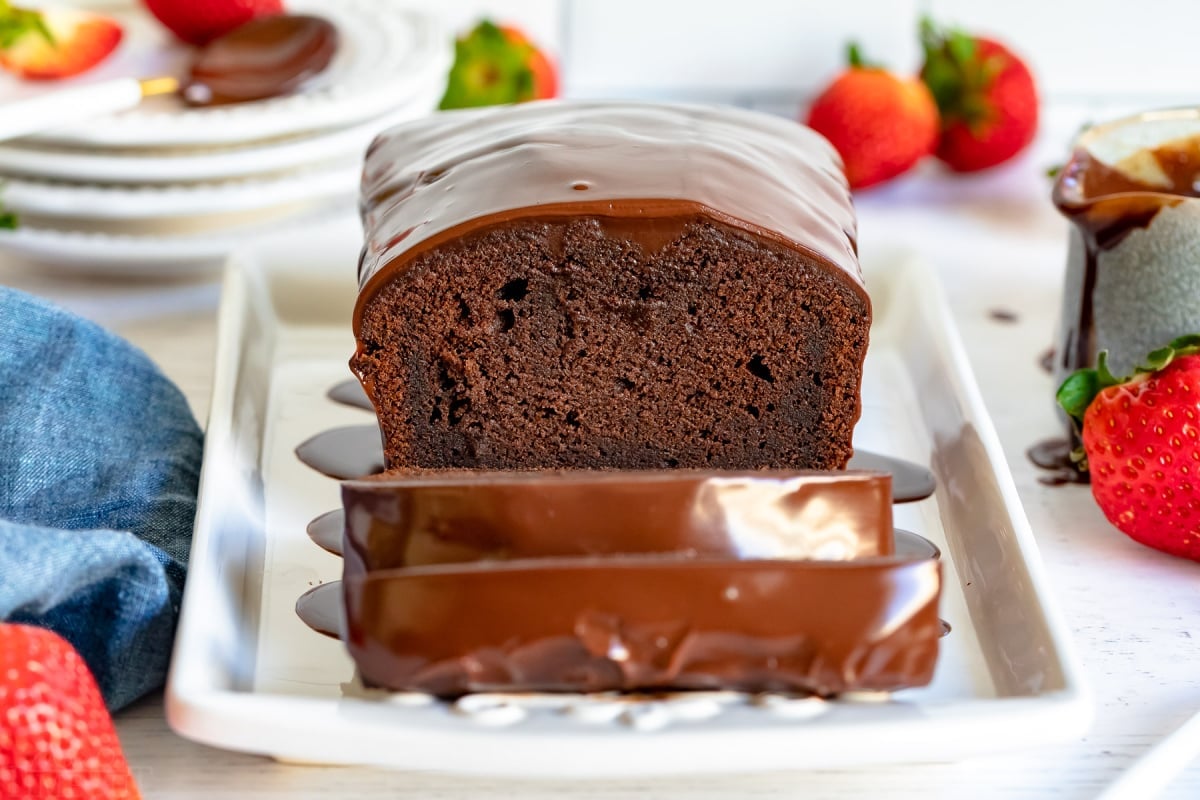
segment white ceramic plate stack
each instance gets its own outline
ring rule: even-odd
[[[0,253],[12,253],[60,267],[109,274],[181,274],[211,269],[240,243],[264,233],[305,226],[354,201],[363,153],[375,134],[392,124],[426,114],[437,106],[452,56],[452,39],[431,16],[381,0],[289,0],[288,11],[323,16],[335,24],[340,34],[338,53],[329,67],[294,95],[265,101],[207,109],[189,109],[174,97],[150,98],[136,109],[0,145],[0,203],[22,219],[17,231],[0,231]],[[184,75],[191,54],[136,5],[107,11],[121,20],[127,36],[115,56],[79,82],[123,76]],[[37,90],[0,74],[0,102]]]

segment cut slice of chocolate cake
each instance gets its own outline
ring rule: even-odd
[[[834,151],[819,134],[789,121],[733,109],[606,103],[544,103],[438,115],[393,129],[377,139],[367,156],[362,193],[366,237],[354,323],[358,349],[351,362],[378,410],[389,469],[698,468],[841,469],[850,457],[871,313],[855,254],[855,212]]]

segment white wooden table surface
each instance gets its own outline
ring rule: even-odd
[[[602,782],[515,782],[400,773],[368,769],[287,766],[262,758],[210,749],[176,737],[165,725],[160,698],[150,697],[118,716],[118,726],[129,761],[147,797],[177,800],[223,797],[254,798],[380,797],[465,798],[628,798],[808,797],[1089,798],[1200,704],[1200,565],[1170,558],[1133,544],[1106,523],[1083,487],[1045,488],[1023,455],[1027,446],[1058,431],[1051,404],[1053,385],[1036,363],[1052,337],[1063,267],[1066,227],[1047,202],[1049,183],[1039,175],[1047,163],[1044,153],[995,174],[957,182],[927,172],[863,197],[859,202],[862,252],[898,247],[915,250],[936,266],[942,277],[985,398],[994,419],[1061,606],[1071,626],[1095,696],[1096,718],[1085,739],[1035,751],[942,764],[817,772]],[[59,277],[50,269],[0,259],[0,281],[49,297],[104,323],[145,349],[184,390],[201,420],[207,412],[217,291],[216,283],[141,284]],[[1193,765],[1163,796],[1174,798],[1200,797],[1200,765]],[[1016,312],[1016,323],[1001,323],[989,315],[994,308]]]

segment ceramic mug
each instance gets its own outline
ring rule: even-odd
[[[1110,367],[1115,375],[1128,374],[1149,352],[1184,334],[1200,332],[1200,195],[1200,108],[1148,112],[1089,128],[1077,140],[1073,156],[1058,177],[1053,196],[1056,206],[1072,222],[1054,368],[1060,381],[1077,368],[1094,365],[1099,351],[1108,350]]]

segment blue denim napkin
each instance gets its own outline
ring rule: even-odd
[[[181,393],[139,350],[95,325],[26,294],[0,286],[0,619],[51,628],[70,641],[87,661],[110,709],[120,708],[164,682],[179,607],[191,537],[203,436]]]

